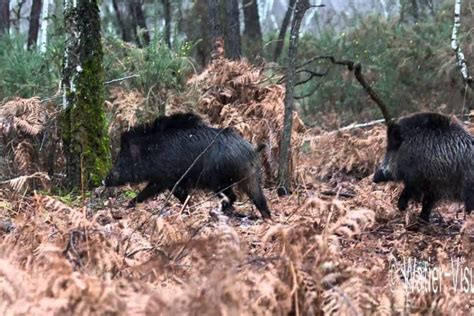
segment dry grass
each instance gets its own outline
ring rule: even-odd
[[[370,175],[360,181],[346,175],[353,170],[363,170],[380,158],[360,155],[355,158],[340,159],[340,165],[330,161],[317,172],[312,165],[320,163],[319,156],[305,155],[298,165],[300,169],[314,170],[314,181],[288,198],[279,198],[272,192],[266,191],[274,216],[273,222],[240,220],[219,215],[217,200],[201,194],[195,195],[185,209],[173,199],[166,203],[164,195],[155,200],[142,204],[134,211],[122,208],[126,203],[121,196],[97,194],[81,207],[68,206],[53,197],[36,194],[31,197],[2,196],[0,219],[14,221],[15,229],[9,233],[0,231],[0,314],[111,314],[218,315],[281,315],[291,313],[298,315],[342,314],[346,315],[415,313],[448,314],[453,311],[467,315],[472,304],[472,295],[455,292],[450,278],[444,278],[444,287],[437,293],[429,292],[411,293],[406,291],[399,265],[393,264],[409,257],[427,261],[433,267],[451,268],[451,259],[461,256],[471,263],[474,240],[474,221],[458,219],[453,205],[443,205],[438,209],[446,223],[434,225],[428,230],[412,231],[407,229],[417,215],[418,205],[404,215],[395,209],[399,188],[393,184],[383,186],[371,184]],[[349,153],[346,145],[338,144],[343,138],[350,144],[365,142],[366,147],[381,153],[384,144],[379,141],[380,126],[348,135],[340,135],[325,145],[334,147],[332,154],[344,158]],[[325,182],[318,181],[328,168],[340,172],[341,176]],[[252,204],[237,203],[236,210],[243,213],[255,213]],[[322,193],[329,190],[337,193],[352,192],[354,197],[330,196]]]

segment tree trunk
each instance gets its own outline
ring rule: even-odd
[[[248,56],[250,60],[255,61],[258,56],[261,56],[262,52],[262,33],[261,31],[257,0],[243,0],[244,24],[245,24],[244,33],[244,38],[245,46],[248,52],[247,56]]]
[[[112,5],[114,10],[116,14],[117,22],[119,26],[122,36],[122,40],[125,42],[132,42],[132,37],[130,33],[130,29],[126,24],[122,16],[119,5],[117,1],[118,0],[112,0]]]
[[[218,58],[222,56],[223,36],[222,28],[220,20],[219,11],[219,0],[207,0],[208,6],[209,19],[210,31],[212,47],[211,58],[213,59]]]
[[[240,32],[239,13],[238,0],[225,0],[225,9],[226,17],[225,21],[226,23],[226,30],[225,53],[226,57],[232,60],[240,59],[242,55],[241,50],[241,39]]]
[[[165,34],[165,41],[169,48],[171,48],[171,5],[170,0],[162,0],[163,2],[164,9],[165,23],[165,30],[164,28]]]
[[[48,22],[49,8],[50,0],[44,0],[43,6],[42,7],[40,29],[40,41],[39,45],[40,49],[40,52],[46,52],[47,44],[47,40]]]
[[[289,4],[283,20],[282,23],[279,33],[278,38],[275,49],[273,59],[276,62],[280,56],[283,50],[285,37],[287,32],[287,29],[289,25],[294,8],[296,1],[297,0],[289,0]]]
[[[281,140],[279,161],[278,180],[279,183],[277,192],[280,196],[290,194],[290,176],[289,171],[290,151],[292,131],[293,115],[293,101],[295,78],[295,72],[297,52],[297,48],[301,23],[305,13],[309,9],[310,5],[308,0],[298,0],[294,12],[294,16],[292,21],[287,65],[286,86],[286,90],[284,102],[285,109],[284,116],[284,120],[283,135]]]
[[[84,189],[99,185],[110,167],[110,156],[104,108],[104,84],[103,53],[101,41],[99,8],[98,1],[84,0],[66,0],[64,4],[64,14],[66,35],[62,85],[64,94],[63,131],[63,138],[66,157],[66,164],[68,185],[72,188],[79,188]]]
[[[8,0],[0,0],[0,38],[3,34],[7,34],[9,33],[10,23],[10,1]]]
[[[130,2],[130,7],[134,23],[138,27],[137,36],[137,44],[142,47],[149,45],[150,41],[150,37],[148,28],[147,28],[145,16],[142,8],[140,0],[135,0]],[[143,43],[141,42],[143,38]]]
[[[39,22],[41,10],[42,2],[41,0],[33,0],[31,8],[31,11],[29,21],[29,28],[27,44],[28,49],[30,49],[37,44],[38,39],[39,27]]]

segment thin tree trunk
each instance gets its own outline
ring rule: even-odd
[[[135,25],[138,26],[137,39],[137,43],[141,46],[145,46],[149,45],[150,41],[150,37],[148,28],[147,28],[145,16],[142,8],[141,3],[139,0],[135,0],[130,3],[130,6],[134,22]],[[140,37],[142,36],[143,38],[143,44]]]
[[[219,0],[207,0],[208,5],[208,9],[210,30],[211,40],[212,46],[211,59],[215,59],[221,57],[222,57],[223,41],[223,33],[219,13]]]
[[[12,23],[16,33],[19,34],[20,32],[20,28],[22,16],[22,11],[23,7],[26,2],[26,0],[19,0],[17,3],[16,9],[12,9],[12,10],[14,14],[14,19],[11,19],[10,22]],[[15,2],[12,3],[15,4]]]
[[[0,38],[3,34],[7,34],[9,33],[10,23],[10,1],[8,0],[0,0]]]
[[[104,107],[104,84],[103,53],[101,41],[99,8],[97,0],[66,0],[64,4],[64,11],[66,36],[62,86],[64,95],[63,138],[66,160],[66,165],[68,185],[72,188],[79,188],[84,189],[99,185],[105,176],[110,166],[109,140],[107,134]]]
[[[28,49],[30,49],[37,44],[38,39],[39,27],[39,22],[41,11],[42,1],[40,0],[33,0],[31,8],[31,11],[29,21],[29,28],[27,44]]]
[[[419,9],[417,0],[411,0],[411,12],[415,22],[417,22],[419,19]]]
[[[226,26],[226,36],[225,53],[226,57],[232,60],[240,59],[242,55],[241,50],[240,22],[239,21],[239,9],[237,0],[225,0],[225,4],[226,20],[225,18]]]
[[[49,8],[50,0],[44,0],[44,2],[42,8],[41,18],[40,29],[40,43],[39,41],[40,52],[45,52],[47,47],[47,42],[48,22]]]
[[[120,11],[120,8],[118,4],[117,0],[112,0],[112,5],[114,10],[116,14],[117,22],[121,31],[122,36],[122,40],[125,42],[131,42],[132,38],[130,34],[130,28],[126,26],[125,22]]]
[[[245,24],[244,33],[244,39],[248,52],[248,57],[253,61],[262,54],[262,35],[259,16],[257,0],[243,0],[244,24]]]
[[[287,66],[286,85],[286,90],[284,102],[285,109],[284,116],[284,120],[283,135],[281,140],[279,161],[278,180],[279,183],[277,193],[280,195],[286,195],[290,193],[290,174],[289,170],[290,152],[293,118],[293,101],[295,79],[297,48],[301,23],[305,13],[310,7],[309,0],[297,0],[291,27]]]
[[[171,5],[170,0],[162,0],[163,2],[164,9],[165,23],[165,30],[164,28],[165,34],[165,41],[169,48],[171,48]]]
[[[281,26],[275,48],[273,59],[276,62],[280,56],[283,50],[285,37],[287,32],[287,29],[290,23],[296,0],[289,0],[289,4],[283,20]]]

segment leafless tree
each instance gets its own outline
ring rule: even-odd
[[[297,0],[294,11],[294,15],[291,23],[290,40],[287,63],[286,86],[286,90],[284,102],[285,109],[284,116],[283,136],[281,141],[279,161],[278,178],[278,195],[286,195],[290,193],[290,176],[289,171],[290,149],[292,132],[294,93],[294,89],[296,73],[296,63],[297,49],[299,37],[299,32],[302,20],[307,10],[311,7],[308,0]]]
[[[241,41],[240,28],[239,13],[238,0],[225,0],[225,10],[226,16],[225,21],[226,25],[225,40],[225,53],[226,57],[233,60],[240,59],[242,55],[241,50]]]
[[[9,33],[10,23],[10,1],[8,0],[0,0],[0,38],[3,34],[7,34]]]
[[[37,44],[39,29],[39,22],[41,13],[42,1],[40,0],[33,0],[32,3],[30,15],[29,20],[29,27],[27,45],[28,49],[30,49],[35,45]]]
[[[213,59],[221,55],[220,48],[223,42],[223,33],[219,15],[219,0],[207,0],[209,17],[210,33],[212,45],[212,52],[211,54]]]
[[[262,34],[261,30],[259,14],[258,9],[258,0],[243,0],[244,26],[244,39],[248,52],[248,56],[251,60],[255,60],[256,57],[262,54]]]
[[[276,43],[275,49],[273,57],[273,61],[277,61],[281,54],[283,50],[284,45],[284,41],[287,31],[287,29],[290,23],[296,1],[297,0],[289,0],[289,4],[283,20],[280,29],[277,42]]]
[[[171,5],[170,0],[162,0],[164,8],[165,28],[164,27],[165,39],[166,43],[171,49]]]

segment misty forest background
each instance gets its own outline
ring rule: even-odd
[[[309,10],[303,20],[298,52],[298,61],[304,61],[319,55],[328,55],[361,62],[373,87],[397,115],[415,111],[439,108],[461,112],[461,106],[472,107],[471,97],[465,102],[464,84],[456,71],[450,44],[453,20],[453,1],[431,0],[329,0],[317,2],[326,6]],[[132,75],[138,76],[121,83],[131,89],[137,89],[147,95],[151,87],[155,89],[183,90],[185,81],[192,72],[200,72],[211,60],[210,30],[206,0],[188,1],[115,1],[100,1],[101,32],[104,49],[105,80],[108,81]],[[27,98],[34,96],[45,98],[55,95],[60,82],[65,36],[62,1],[2,1],[0,31],[0,100],[6,100],[18,96]],[[317,78],[297,87],[297,94],[304,97],[297,100],[299,110],[305,122],[311,125],[342,125],[355,121],[364,121],[381,117],[377,108],[371,105],[358,83],[342,71],[321,63],[313,65],[314,70],[323,73],[329,70],[326,76]],[[258,6],[257,15],[246,18],[243,1],[235,1],[238,8],[241,43],[238,53],[258,65],[271,61],[284,66],[287,53],[289,26],[287,26],[284,48],[278,48],[278,38],[288,6],[288,1],[276,0],[260,0],[249,4]],[[467,0],[463,8],[463,21],[459,38],[468,61],[472,56],[472,4]],[[223,21],[229,16],[225,11],[224,0],[219,7]],[[9,24],[5,22],[5,9],[9,7]],[[333,113],[335,122],[327,121]]]

